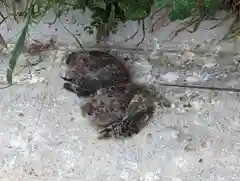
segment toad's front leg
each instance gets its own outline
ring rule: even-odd
[[[73,84],[69,82],[65,82],[63,85],[63,89],[64,87],[65,89],[75,93],[76,94],[80,97],[88,97],[96,93],[99,88],[101,88],[101,82],[97,80],[93,80],[85,78],[84,78],[80,80],[82,81],[78,81],[78,84]]]

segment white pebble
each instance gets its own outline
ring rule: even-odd
[[[187,76],[186,81],[190,83],[194,83],[199,81],[199,79],[195,77],[188,77]]]
[[[177,80],[179,78],[179,74],[178,76],[177,73],[172,72],[168,72],[167,74],[161,76],[161,78],[165,81],[169,82],[173,82]]]

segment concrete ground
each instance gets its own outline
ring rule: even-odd
[[[63,83],[59,76],[62,72],[61,59],[65,52],[61,50],[55,50],[43,54],[44,61],[40,64],[22,69],[21,65],[26,65],[26,60],[35,61],[37,56],[21,55],[14,79],[18,84],[11,87],[0,90],[0,180],[7,181],[101,181],[189,181],[221,181],[240,180],[240,134],[240,123],[238,107],[240,107],[240,99],[238,93],[207,91],[192,89],[158,87],[173,103],[172,108],[157,110],[154,117],[149,125],[137,135],[130,139],[122,140],[98,140],[96,131],[90,125],[81,115],[80,109],[81,99],[61,88]],[[134,65],[136,77],[145,82],[173,81],[178,82],[190,82],[226,87],[239,87],[238,57],[229,56],[219,57],[193,54],[185,52],[179,59],[176,54],[172,54],[169,59],[156,59],[151,62],[161,64],[161,69],[155,65],[155,69],[146,61],[146,57],[140,58]],[[1,52],[0,57],[1,82],[3,82],[10,53]],[[193,35],[197,41],[202,41],[203,35],[207,40],[211,36],[202,30]],[[226,28],[224,26],[214,32],[214,38],[222,35]],[[185,34],[175,41],[182,42],[193,38]],[[156,33],[148,36],[157,38],[161,35]],[[88,43],[94,41],[94,37]],[[188,57],[192,54],[193,58]]]

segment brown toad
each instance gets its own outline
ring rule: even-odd
[[[61,77],[66,81],[62,87],[75,93],[80,97],[88,97],[89,101],[84,105],[81,108],[84,114],[92,117],[92,122],[99,130],[100,135],[99,138],[106,138],[113,137],[117,138],[124,137],[130,137],[140,132],[145,126],[153,115],[155,108],[155,102],[162,103],[165,107],[169,107],[171,104],[165,97],[156,93],[157,92],[148,86],[133,83],[131,79],[130,72],[125,65],[124,62],[107,52],[95,51],[87,51],[83,52],[74,52],[69,55],[66,62],[68,68],[65,77]]]

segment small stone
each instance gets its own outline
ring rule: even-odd
[[[213,62],[215,61],[207,63],[204,65],[204,66],[208,68],[211,68],[217,66],[217,62]]]
[[[194,83],[199,81],[199,79],[195,77],[188,77],[187,76],[186,81],[190,83]]]
[[[167,74],[161,76],[161,78],[165,81],[169,82],[173,82],[177,80],[178,78],[179,80],[179,75],[175,74],[177,73],[172,72],[168,72]]]
[[[193,106],[189,103],[185,104],[182,106],[185,108],[191,108]]]
[[[182,96],[178,99],[181,101],[186,101],[186,97]]]
[[[185,51],[187,52],[184,52],[183,56],[180,58],[184,61],[189,60],[194,60],[195,56],[195,53],[189,51]]]
[[[21,117],[23,117],[25,115],[22,113],[17,114]]]

